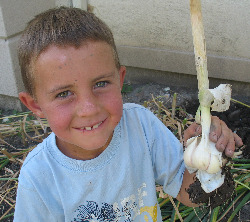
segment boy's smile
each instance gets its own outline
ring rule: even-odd
[[[66,155],[75,159],[92,159],[99,155],[108,145],[112,137],[114,129],[120,120],[122,115],[122,103],[121,90],[126,71],[124,66],[118,70],[116,68],[112,49],[107,43],[101,42],[88,41],[77,49],[72,46],[58,47],[53,45],[40,54],[38,58],[34,63],[33,67],[35,79],[35,96],[36,100],[31,100],[27,94],[21,94],[20,99],[25,103],[29,103],[29,108],[36,114],[47,119],[52,130],[57,135],[57,144],[60,150]]]

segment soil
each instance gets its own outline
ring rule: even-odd
[[[165,85],[149,83],[150,84],[135,84],[129,85],[123,94],[124,103],[129,102],[137,103],[138,104],[142,104],[146,101],[152,100],[152,95],[156,98],[160,98],[166,108],[171,108],[173,99],[174,93],[177,93],[176,107],[180,107],[188,113],[190,118],[194,117],[196,111],[198,107],[197,91],[183,88],[171,88]],[[245,145],[244,154],[244,158],[250,158],[250,109],[236,103],[231,103],[230,110],[223,113],[213,113],[213,115],[217,115],[221,119],[227,123],[228,127],[238,134],[242,139]],[[201,203],[206,203],[210,202],[211,208],[221,204],[224,200],[230,198],[231,194],[227,191],[232,190],[233,185],[232,180],[229,175],[227,182],[221,190],[211,196],[207,196],[198,188],[199,186],[198,182],[191,187],[190,188],[192,195],[189,196],[194,202]],[[248,204],[242,208],[241,213],[241,221],[247,221],[250,217],[250,205]],[[26,148],[20,141],[20,136],[16,136],[11,138],[8,142],[15,147],[22,149]],[[12,164],[12,166],[7,167],[16,172],[19,168],[20,166]],[[0,216],[5,212],[4,205],[0,207]],[[11,217],[3,221],[8,222],[13,221],[13,217]],[[11,113],[11,111],[4,111],[3,114]],[[33,145],[36,143],[32,143],[25,145],[28,146]],[[11,152],[13,151],[9,146],[8,151]],[[224,173],[228,174],[227,169]],[[13,181],[13,186],[15,184]],[[12,210],[10,213],[14,211]]]
[[[210,193],[206,193],[201,187],[201,184],[197,177],[195,183],[191,184],[187,191],[192,202],[198,204],[208,203],[208,206],[212,209],[225,203],[225,200],[229,200],[232,196],[234,192],[235,185],[233,181],[233,178],[229,171],[229,168],[225,168],[223,169],[223,173],[225,176],[225,182],[217,189]]]

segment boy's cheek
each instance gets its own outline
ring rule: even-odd
[[[44,118],[46,118],[51,128],[64,128],[66,124],[67,125],[69,124],[69,120],[71,115],[68,114],[70,113],[65,112],[61,110],[62,111],[58,110],[59,111],[55,110],[54,110],[54,112],[48,114],[48,113],[44,115]]]

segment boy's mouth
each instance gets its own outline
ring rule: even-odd
[[[82,127],[84,128],[78,128],[81,130],[92,131],[90,130],[96,129],[105,121],[101,121],[101,122],[96,124],[92,126]]]

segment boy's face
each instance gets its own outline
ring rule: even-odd
[[[115,64],[112,49],[109,45],[103,42],[95,42],[89,41],[78,49],[70,46],[64,48],[55,46],[51,46],[39,56],[33,66],[35,75],[35,101],[28,93],[20,93],[20,100],[39,117],[47,119],[52,130],[57,135],[57,144],[60,150],[66,155],[72,158],[79,159],[91,159],[99,155],[108,145],[112,137],[114,129],[120,120],[122,115],[122,101],[121,90],[126,71],[124,66],[117,70]]]

